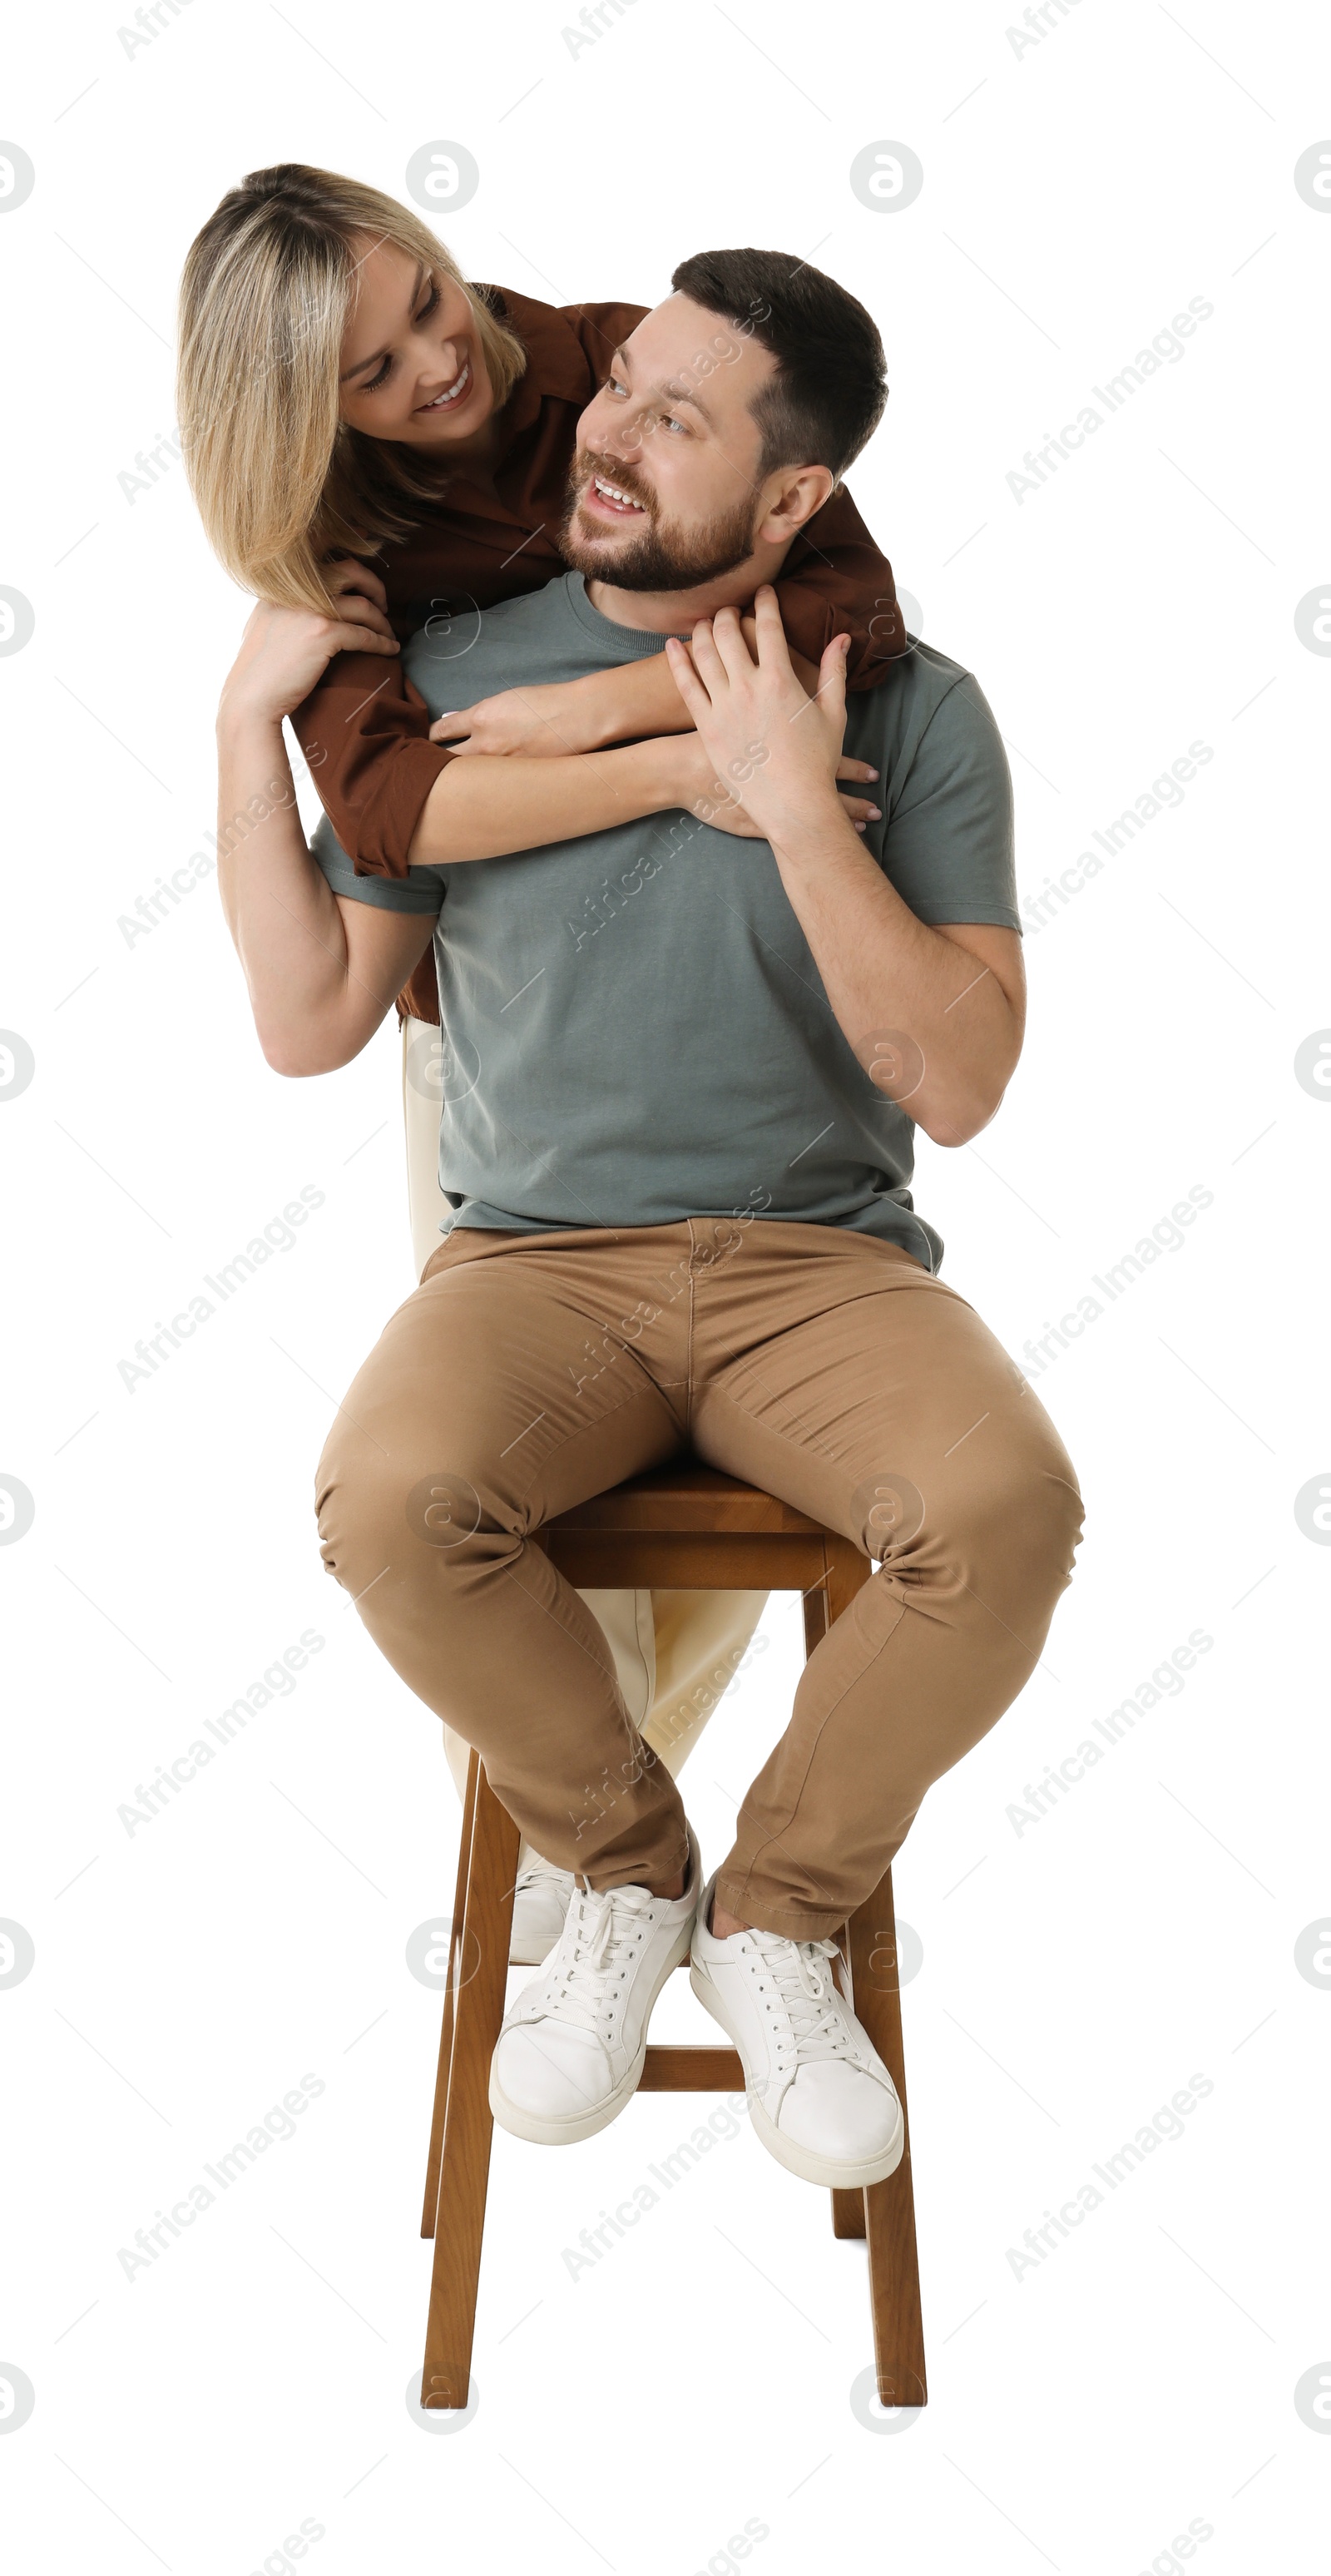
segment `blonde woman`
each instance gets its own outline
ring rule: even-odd
[[[431,724],[425,704],[399,669],[400,644],[428,623],[441,651],[466,653],[481,609],[542,586],[563,567],[557,545],[578,420],[647,308],[619,303],[552,307],[507,289],[470,284],[421,218],[378,191],[333,173],[289,163],[250,175],[226,195],[190,247],[180,291],[179,419],[187,470],[208,537],[228,573],[259,599],[227,690],[262,694],[271,714],[289,717],[336,833],[359,874],[402,877],[413,862],[534,847],[647,810],[661,798],[638,752],[691,726],[664,654],[571,684],[509,692]],[[673,1773],[743,1660],[763,1605],[761,1594],[589,1595],[613,1651],[629,1713]],[[841,488],[790,550],[777,594],[795,655],[814,667],[834,632],[850,632],[850,687],[874,686],[906,643],[890,570]],[[403,1080],[416,1275],[452,1216],[437,1182],[438,1115],[419,1083]],[[572,1881],[523,1847],[512,1957],[539,1962],[559,1935]],[[652,428],[687,436],[685,402],[744,335],[743,315],[700,347],[692,386],[671,387]],[[440,1018],[430,952],[398,999],[406,1068]],[[220,836],[245,804],[223,773]],[[468,1748],[445,1727],[445,1750],[461,1783]]]

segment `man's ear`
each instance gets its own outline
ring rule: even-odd
[[[820,465],[779,469],[769,480],[769,499],[757,532],[758,539],[773,545],[788,544],[794,536],[822,507],[836,488],[836,478],[827,467]]]

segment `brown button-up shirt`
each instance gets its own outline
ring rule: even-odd
[[[488,291],[527,349],[528,365],[507,406],[508,443],[492,474],[497,499],[457,476],[437,508],[421,503],[423,519],[404,543],[384,545],[374,562],[386,585],[390,620],[401,642],[451,607],[463,616],[539,588],[565,569],[556,547],[579,417],[604,380],[613,353],[649,309],[620,302],[554,307],[505,289]],[[402,877],[421,810],[452,749],[429,741],[430,712],[395,660],[349,652],[338,655],[291,721],[330,819],[357,872]],[[826,503],[789,551],[776,590],[788,639],[814,663],[835,633],[850,631],[849,686],[873,687],[905,645],[892,573],[843,488]],[[398,1004],[399,1011],[437,1023],[439,1012],[433,954],[427,951]]]

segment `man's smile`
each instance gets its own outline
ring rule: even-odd
[[[581,494],[581,506],[592,515],[622,520],[632,515],[647,515],[646,505],[621,486],[603,475],[593,474]]]

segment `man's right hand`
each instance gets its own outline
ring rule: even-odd
[[[239,714],[277,723],[294,712],[312,692],[331,658],[341,651],[365,651],[391,657],[401,650],[385,612],[385,595],[378,577],[359,564],[346,562],[327,567],[329,586],[338,597],[339,616],[260,600],[246,623],[238,656],[223,686],[218,719]]]

